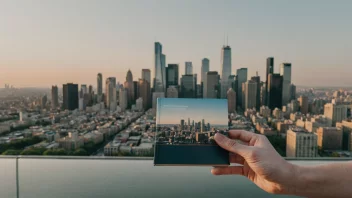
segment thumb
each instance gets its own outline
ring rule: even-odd
[[[241,144],[237,142],[233,139],[231,139],[219,133],[218,133],[216,134],[215,134],[214,138],[218,145],[224,149],[242,156],[243,157],[247,156],[247,154],[249,154],[251,150],[251,147]]]

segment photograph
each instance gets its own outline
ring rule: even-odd
[[[224,150],[215,143],[214,136],[217,132],[227,135],[228,131],[228,104],[226,99],[206,99],[172,98],[158,98],[157,103],[155,147],[155,165],[161,164],[166,165],[215,165],[228,164],[228,152]]]

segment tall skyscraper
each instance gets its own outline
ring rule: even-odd
[[[47,100],[47,96],[46,93],[43,97],[42,95],[41,102],[41,107],[42,109],[46,108]]]
[[[165,98],[165,92],[153,92],[152,95],[152,104],[153,114],[156,115],[157,105],[157,99],[160,98]]]
[[[255,82],[257,85],[256,103],[256,107],[257,111],[260,109],[261,99],[261,85],[260,76],[258,76],[258,74],[255,76],[251,77],[251,80]]]
[[[290,87],[290,93],[291,99],[289,100],[296,100],[296,86],[293,84],[291,84]]]
[[[155,93],[156,92],[164,92],[165,90],[166,85],[165,66],[166,59],[164,54],[162,54],[162,46],[159,42],[155,42],[154,49],[154,57],[155,63],[154,85],[153,85]]]
[[[258,106],[256,105],[257,99],[257,83],[255,81],[249,80],[245,83],[245,106],[244,110],[249,109],[255,108]]]
[[[287,131],[286,144],[286,156],[289,157],[316,157],[317,155],[318,150],[317,141],[317,135],[313,133],[309,133],[300,128],[296,127],[298,128],[291,128],[291,129]]]
[[[108,109],[114,109],[117,105],[116,85],[116,78],[114,77],[110,77],[106,79],[106,83],[105,88],[106,89],[105,94],[105,104]]]
[[[269,88],[268,83],[269,85],[269,74],[273,74],[274,72],[274,57],[268,57],[266,63],[266,82],[265,80],[266,86],[266,98],[265,102],[266,100],[266,104],[268,107],[269,100],[268,102],[269,93],[268,95]]]
[[[133,93],[134,97],[136,100],[140,97],[139,94],[139,90],[138,81],[133,81],[133,91],[134,89]]]
[[[289,103],[291,99],[291,93],[290,89],[291,85],[291,63],[282,63],[280,66],[280,74],[283,78],[283,91],[282,95],[283,99],[282,98],[283,105],[287,105],[287,103]]]
[[[84,94],[88,93],[88,89],[86,84],[81,84],[81,90],[82,94]]]
[[[97,76],[97,102],[102,102],[103,100],[103,79],[102,79],[103,77],[101,73],[98,73]]]
[[[206,73],[206,79],[205,77],[204,87],[203,98],[218,98],[219,86],[220,86],[219,83],[220,77],[218,73],[219,72],[214,71],[210,71]]]
[[[52,86],[51,93],[51,108],[53,109],[57,109],[59,107],[58,94],[58,87],[56,86]]]
[[[307,113],[308,115],[308,108],[309,106],[308,101],[308,97],[306,96],[300,96],[299,99],[298,98],[301,113],[306,115]]]
[[[131,71],[129,69],[126,76],[126,80],[124,84],[124,88],[127,89],[127,95],[128,97],[127,96],[128,107],[129,107],[135,102],[133,80],[133,76]]]
[[[150,82],[149,82],[145,79],[139,79],[138,85],[139,89],[138,88],[139,94],[138,94],[143,100],[143,106],[144,110],[147,110],[151,105],[151,97]]]
[[[125,88],[123,87],[119,89],[119,105],[121,109],[121,111],[125,111],[127,109],[128,103],[128,90]]]
[[[170,86],[178,86],[179,74],[179,68],[178,64],[168,64],[168,67],[166,69],[166,88],[168,88]]]
[[[202,58],[201,74],[201,94],[203,98],[204,96],[204,85],[205,79],[207,75],[207,72],[209,72],[209,61],[210,63],[209,59],[205,58],[203,60]]]
[[[244,104],[243,97],[244,99],[242,88],[242,84],[246,82],[247,80],[248,72],[247,68],[239,68],[241,69],[237,69],[237,84],[238,86],[236,94],[237,96],[237,105],[242,107]]]
[[[224,46],[222,47],[221,56],[221,98],[226,98],[226,96],[228,89],[230,86],[229,82],[229,78],[232,73],[232,65],[231,54],[231,50],[230,46]]]
[[[142,73],[141,78],[144,79],[150,83],[152,83],[151,80],[151,74],[150,69],[142,69]]]
[[[181,83],[180,90],[181,90],[180,97],[183,98],[196,98],[196,81],[197,83],[196,75],[182,75],[181,79]]]
[[[231,88],[230,87],[227,93],[228,107],[228,113],[235,113],[236,111],[236,95],[235,91]]]
[[[88,93],[91,95],[93,94],[93,86],[91,85],[89,85]]]
[[[209,59],[205,58],[202,59],[201,74],[201,82],[204,82],[206,77],[206,73],[209,72],[209,61],[210,63]]]
[[[277,108],[282,109],[282,87],[283,79],[281,75],[279,74],[269,74],[268,77],[268,96],[267,94],[268,102],[268,107],[273,110],[273,109]]]
[[[193,73],[193,69],[192,62],[185,62],[185,75],[192,75]]]
[[[69,83],[63,85],[63,109],[72,110],[77,109],[78,107],[78,101],[79,97],[78,92],[78,84]]]

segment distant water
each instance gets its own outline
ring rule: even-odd
[[[20,183],[20,198],[92,198],[119,197],[123,198],[132,197],[171,197],[169,198],[188,197],[192,198],[199,197],[224,197],[228,198],[233,197],[239,198],[246,197],[286,197],[267,194],[243,177],[239,176],[213,176],[210,172],[211,167],[155,167],[152,160],[78,160],[36,159],[20,159],[19,177]],[[15,197],[15,176],[14,171],[15,165],[14,160],[0,159],[0,198]]]

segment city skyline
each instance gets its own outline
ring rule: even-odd
[[[157,124],[180,124],[180,120],[188,121],[188,119],[196,121],[200,121],[204,119],[208,123],[212,125],[227,125],[228,115],[227,100],[223,99],[195,99],[173,98],[160,98],[158,102],[157,115]]]
[[[310,86],[341,86],[352,83],[352,79],[347,75],[351,72],[349,52],[352,48],[352,43],[348,36],[352,33],[352,27],[347,27],[351,2],[337,4],[327,1],[319,1],[319,7],[314,1],[308,2],[303,6],[297,2],[292,2],[289,10],[286,3],[278,1],[263,2],[259,1],[238,3],[234,2],[220,3],[216,2],[200,3],[196,1],[180,3],[148,2],[131,1],[124,2],[124,6],[119,6],[121,2],[110,2],[103,4],[77,2],[68,6],[64,2],[20,2],[23,6],[19,8],[14,1],[2,1],[0,8],[0,18],[4,20],[3,33],[0,41],[4,47],[0,50],[0,85],[9,84],[18,87],[44,87],[49,88],[53,85],[59,86],[68,82],[79,84],[91,84],[96,88],[96,73],[102,73],[104,81],[108,76],[115,77],[117,82],[123,83],[127,72],[130,68],[135,80],[141,77],[141,68],[151,69],[152,78],[154,78],[154,59],[152,50],[154,42],[159,41],[163,46],[163,53],[167,56],[165,65],[175,63],[182,66],[186,60],[193,63],[193,73],[201,74],[201,60],[207,57],[210,61],[210,71],[221,71],[221,49],[227,34],[229,39],[228,44],[232,50],[232,74],[239,68],[248,68],[248,78],[258,72],[260,76],[265,77],[265,59],[271,56],[275,58],[274,73],[278,73],[280,64],[286,62],[292,63],[292,82],[297,85]],[[188,31],[186,35],[178,36],[183,31],[190,28],[195,31]],[[165,18],[176,22],[169,26]],[[161,13],[153,12],[156,10],[169,10]],[[170,12],[169,6],[175,7],[175,11]],[[261,26],[266,27],[257,32],[256,29]],[[180,68],[180,77],[185,73]],[[318,70],[320,75],[311,75]],[[300,16],[295,15],[299,12]]]

